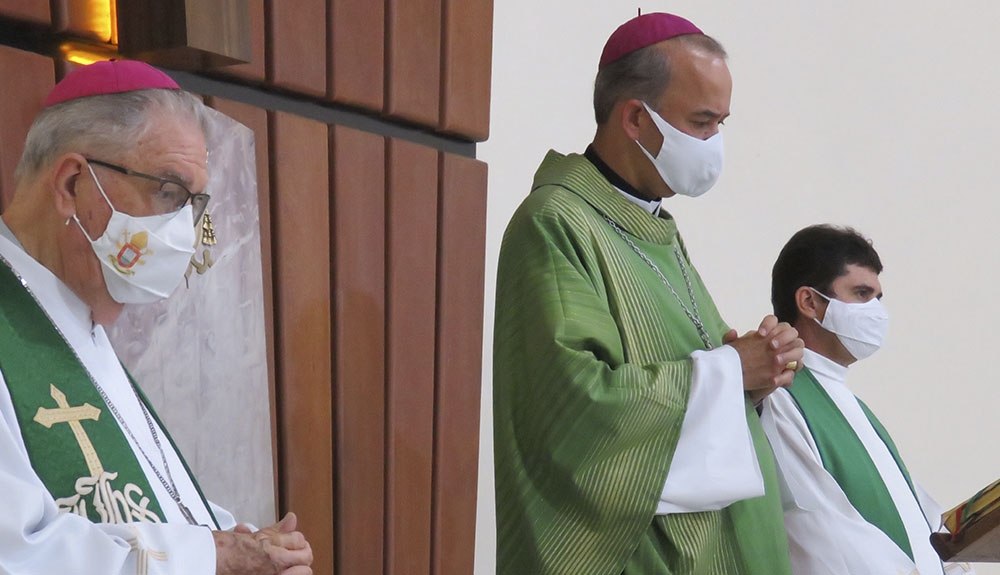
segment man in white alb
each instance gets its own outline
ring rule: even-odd
[[[940,507],[912,481],[891,437],[871,411],[846,386],[849,365],[876,352],[886,335],[888,316],[881,303],[882,289],[879,279],[883,264],[869,241],[850,228],[817,225],[798,231],[783,248],[772,271],[772,302],[776,317],[795,326],[805,345],[802,368],[790,388],[777,390],[762,401],[761,422],[774,450],[782,482],[782,497],[793,570],[796,575],[941,575],[945,571],[928,538],[940,524]],[[946,573],[969,573],[967,565],[951,565]]]
[[[0,462],[0,493],[4,494],[0,523],[0,573],[144,575],[311,574],[312,551],[291,514],[273,526],[251,533],[227,512],[208,502],[147,401],[119,362],[102,327],[114,322],[125,304],[149,303],[168,297],[181,281],[194,249],[195,231],[209,198],[204,192],[208,177],[207,110],[198,98],[181,90],[168,75],[137,61],[101,62],[75,70],[53,89],[31,128],[15,176],[15,193],[0,222]]]

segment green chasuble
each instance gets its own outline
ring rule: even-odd
[[[693,366],[689,354],[704,347],[696,329],[658,276],[605,221],[606,214],[651,258],[685,300],[688,292],[673,250],[675,243],[688,258],[671,216],[654,217],[622,197],[584,156],[549,153],[536,174],[533,190],[512,218],[503,240],[498,271],[493,365],[498,575],[621,575],[782,575],[791,573],[773,458],[754,409],[747,401],[746,416],[765,483],[767,495],[736,503],[719,511],[654,516],[686,412]],[[695,269],[686,263],[700,313],[715,346],[727,329]]]
[[[914,557],[905,527],[889,491],[863,443],[836,404],[808,369],[804,368],[796,376],[792,386],[787,389],[800,410],[819,451],[823,466],[837,482],[853,506],[865,520],[879,528],[903,550],[910,558]],[[898,453],[896,446],[884,427],[866,405],[858,399],[859,406],[889,451],[918,502],[910,476]]]

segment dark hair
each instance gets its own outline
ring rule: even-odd
[[[870,269],[877,274],[882,272],[883,267],[878,254],[870,241],[852,228],[824,224],[807,227],[795,233],[782,249],[772,269],[771,303],[775,314],[780,321],[793,324],[799,317],[794,293],[801,287],[807,286],[829,295],[835,279],[846,274],[846,265],[853,264]]]
[[[601,126],[609,119],[612,109],[617,102],[635,98],[643,101],[652,106],[663,94],[669,83],[671,75],[671,62],[654,44],[635,51],[599,69],[595,82],[594,95],[594,107],[596,123]],[[727,54],[721,44],[709,36],[701,34],[686,34],[669,40],[683,43],[693,49],[697,49],[726,58]]]

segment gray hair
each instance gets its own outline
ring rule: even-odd
[[[201,128],[207,139],[208,129],[208,114],[202,101],[196,96],[182,90],[162,89],[147,89],[121,93],[91,96],[68,101],[47,108],[36,117],[28,133],[22,155],[14,174],[16,183],[35,176],[62,154],[72,152],[87,152],[107,161],[113,161],[133,149],[149,130],[152,114],[161,112],[172,118],[188,118]]]
[[[602,125],[609,120],[613,107],[621,100],[638,99],[652,105],[662,96],[669,84],[671,77],[671,63],[668,57],[653,44],[635,51],[599,69],[595,82],[594,95],[594,108],[597,124]],[[670,39],[684,44],[692,49],[701,50],[725,59],[728,55],[721,44],[709,36],[701,34],[687,34]]]

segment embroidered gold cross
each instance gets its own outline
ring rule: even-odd
[[[52,384],[50,384],[51,396],[56,402],[58,409],[48,409],[40,406],[33,420],[48,428],[57,423],[68,423],[76,438],[85,458],[91,477],[100,477],[104,469],[95,450],[80,421],[87,419],[97,421],[101,412],[100,409],[87,403],[76,407],[70,407],[65,395]]]

